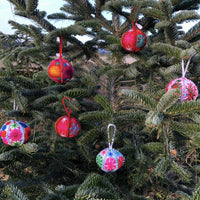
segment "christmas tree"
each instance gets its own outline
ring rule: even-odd
[[[1,33],[1,56],[4,66],[0,72],[1,125],[10,120],[23,120],[30,126],[32,134],[27,143],[17,147],[6,145],[1,141],[0,155],[1,199],[71,199],[75,200],[88,199],[123,200],[140,199],[199,199],[199,143],[200,119],[198,93],[199,62],[200,52],[200,27],[198,11],[200,1],[178,0],[141,1],[67,0],[59,13],[49,15],[44,11],[37,10],[39,0],[9,0],[14,6],[16,15],[35,21],[37,25],[28,26],[14,21],[8,21],[16,31],[14,35],[8,35]],[[71,80],[61,84],[53,81],[48,76],[48,66],[58,52],[64,58],[73,64],[74,74]],[[113,136],[113,147],[123,154],[125,158],[125,164],[115,172],[103,172],[96,163],[103,163],[96,158],[99,152],[108,147]],[[59,117],[67,115],[65,108],[72,111],[71,115],[80,121],[81,131],[76,137],[70,138],[60,137],[55,131],[55,123]],[[64,28],[57,28],[51,24],[51,20],[62,20],[64,24],[71,20],[75,23]],[[183,22],[197,21],[195,25],[186,32],[181,30]],[[182,78],[170,89],[165,91],[166,85],[176,78]],[[78,39],[77,35],[87,35],[92,39],[85,42]],[[186,88],[180,80],[186,80],[192,80]],[[107,130],[108,124],[114,124],[116,129]],[[61,44],[60,37],[62,37],[62,55],[59,48]],[[67,98],[64,102],[63,97],[70,97],[72,101]],[[187,97],[182,101],[184,93]],[[126,36],[131,33],[131,37]]]

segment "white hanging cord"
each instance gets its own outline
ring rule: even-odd
[[[184,61],[182,58],[182,77],[185,77],[187,71],[192,57],[190,57],[187,63],[185,69],[184,66]]]
[[[116,126],[113,124],[109,124],[107,128],[108,138],[109,147],[111,150],[114,142],[114,141],[116,130]],[[114,127],[114,131],[112,137],[110,137],[109,129],[111,126]]]
[[[18,106],[16,104],[15,98],[13,101],[13,110],[16,111],[18,110]]]
[[[15,100],[14,98],[13,105],[13,110],[15,110]]]

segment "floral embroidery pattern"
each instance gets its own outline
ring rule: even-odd
[[[107,171],[111,171],[115,169],[117,165],[116,162],[116,160],[114,158],[110,157],[108,157],[105,162],[104,167]]]
[[[146,39],[144,35],[140,34],[138,34],[137,37],[137,42],[136,46],[139,48],[142,48],[146,43]]]
[[[31,130],[30,128],[25,122],[19,121],[10,120],[3,125],[1,129],[1,137],[3,142],[8,145],[13,146],[19,146],[26,142],[27,142],[31,135]]]
[[[190,80],[184,77],[179,78],[175,79],[169,83],[168,84],[166,87],[166,92],[171,89],[179,89],[181,90],[181,94],[180,101],[185,101],[196,100],[196,99],[198,96],[198,90],[195,84]]]
[[[96,160],[96,161],[98,165],[103,171],[108,172],[113,172],[117,170],[122,167],[123,164],[125,159],[124,158],[122,154],[118,151],[112,148],[105,148],[97,155]]]

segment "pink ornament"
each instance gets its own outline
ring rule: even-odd
[[[31,135],[31,130],[29,126],[24,122],[22,121],[17,121],[11,120],[7,122],[2,126],[0,133],[2,140],[4,143],[10,146],[20,146],[23,144],[27,142]]]
[[[181,102],[184,101],[196,100],[196,99],[198,96],[198,90],[196,85],[190,80],[184,77],[179,78],[175,79],[174,80],[167,84],[166,88],[166,92],[171,89],[180,89],[181,91],[181,95],[180,100]]]

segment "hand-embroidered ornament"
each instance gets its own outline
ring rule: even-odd
[[[125,159],[124,157],[119,151],[112,148],[114,140],[116,130],[116,126],[113,124],[109,124],[107,129],[108,135],[108,140],[110,141],[109,129],[112,125],[114,128],[114,133],[111,142],[109,142],[109,147],[104,149],[97,155],[96,160],[97,163],[100,168],[105,172],[113,172],[117,170],[123,166]]]
[[[136,22],[133,22],[132,15],[133,9],[138,9],[135,7],[133,7],[131,11],[131,19],[133,28],[128,30],[127,32],[123,34],[121,40],[121,44],[124,49],[129,52],[137,52],[144,48],[147,42],[147,38],[145,34],[137,27],[137,22],[138,18],[137,16]]]
[[[21,121],[9,120],[11,121],[6,122],[2,127],[0,131],[0,135],[2,139],[2,140],[6,145],[13,146],[20,146],[25,143],[27,142],[31,135],[31,130],[30,128],[25,122]]]
[[[81,129],[80,123],[79,123],[77,119],[71,116],[71,108],[69,112],[64,103],[64,99],[68,99],[72,101],[73,100],[68,97],[64,97],[62,100],[63,105],[67,113],[68,114],[59,118],[58,119],[55,124],[55,129],[58,134],[62,137],[67,137],[71,138],[77,136],[79,133]]]
[[[68,81],[73,77],[74,71],[73,66],[66,60],[62,58],[62,36],[60,36],[60,40],[59,59],[56,59],[52,61],[49,65],[48,70],[48,74],[51,79],[56,82],[60,83],[64,83]]]
[[[196,99],[198,96],[198,89],[196,85],[190,80],[186,78],[185,79],[185,75],[187,71],[191,58],[188,61],[188,62],[185,69],[184,68],[184,62],[182,59],[182,77],[180,78],[175,79],[171,81],[171,82],[167,84],[166,88],[166,92],[171,89],[180,89],[181,91],[181,95],[180,100],[181,102],[184,101],[196,100]]]

